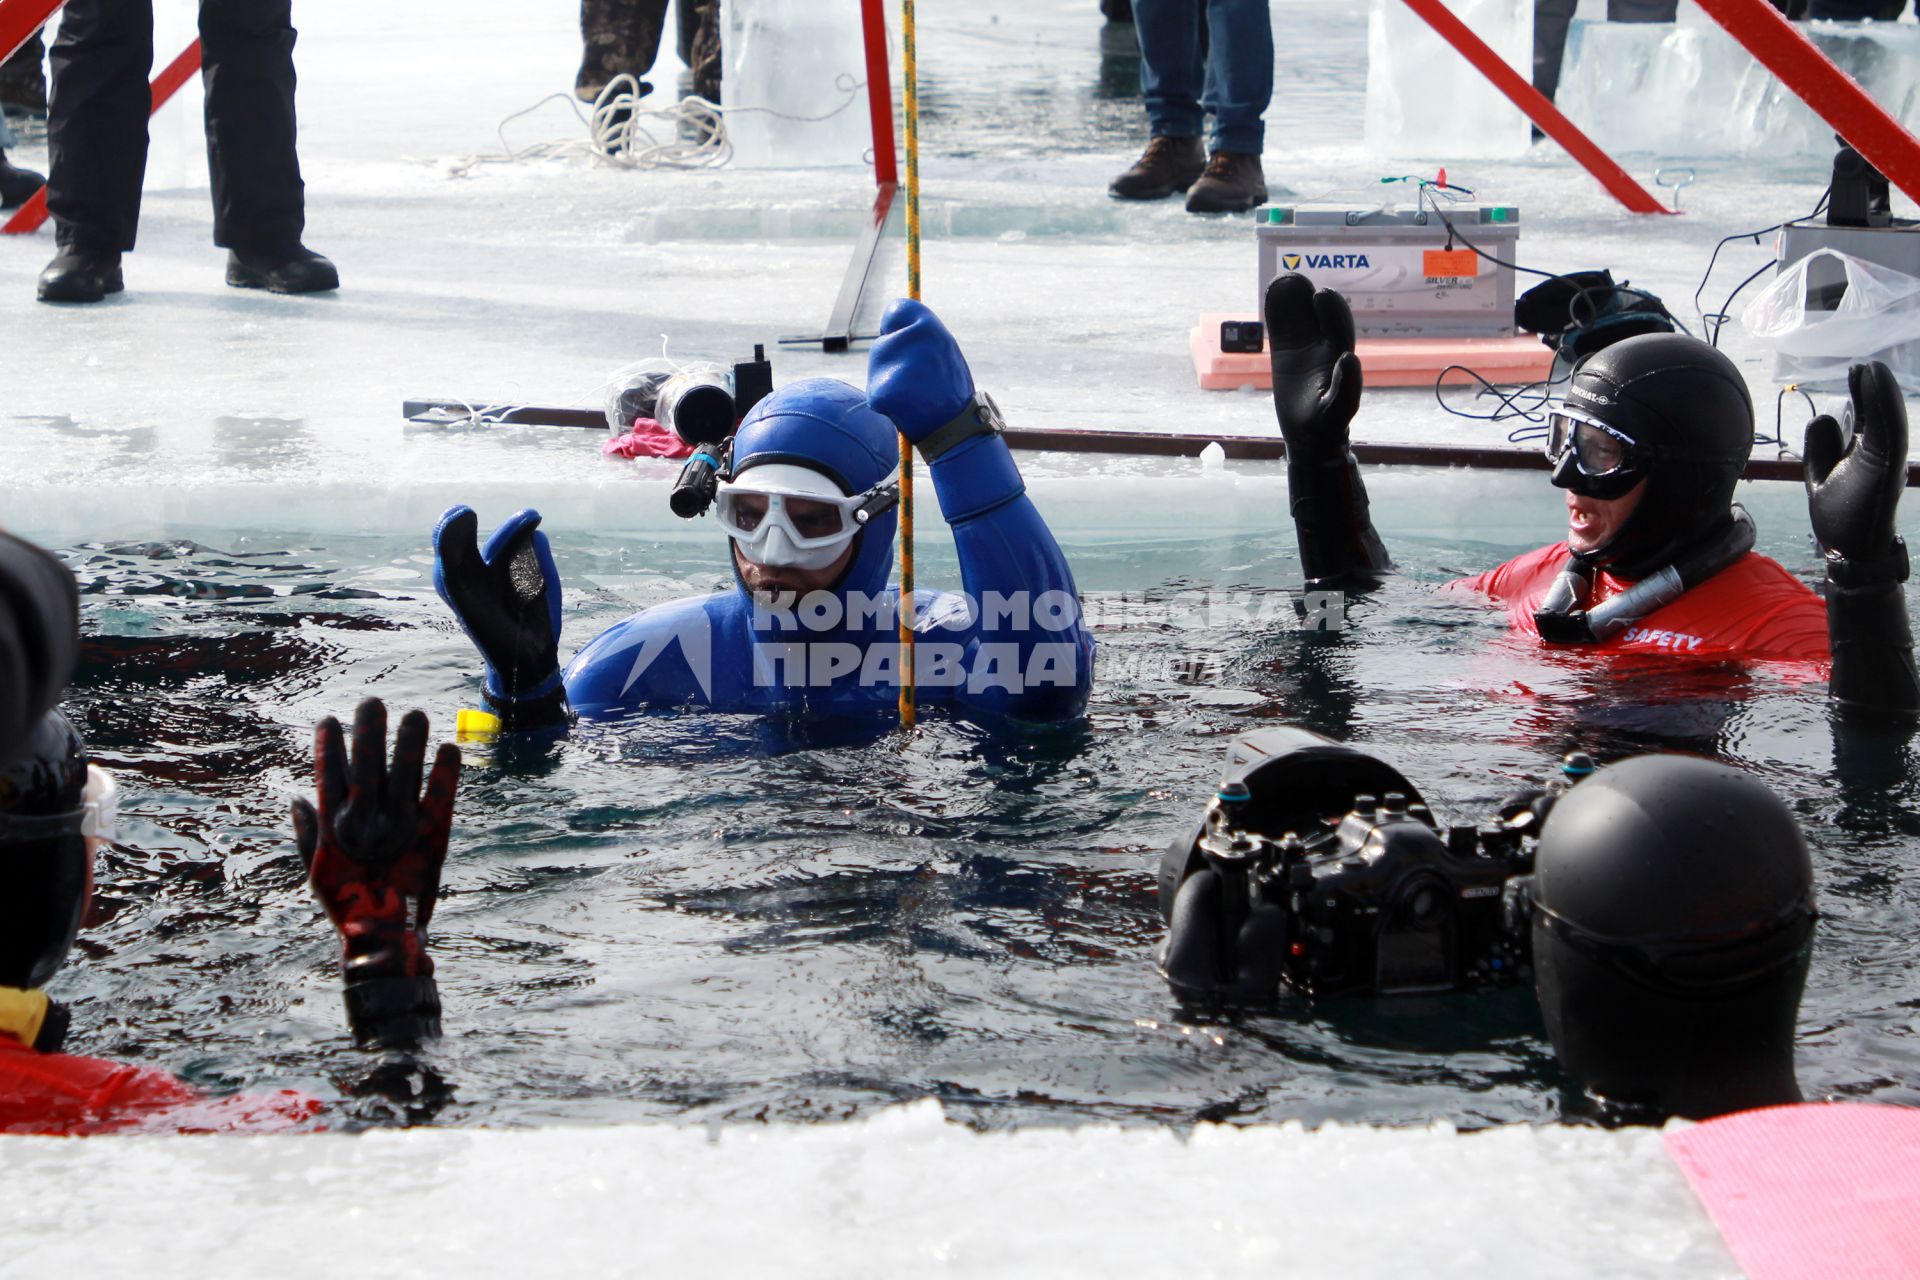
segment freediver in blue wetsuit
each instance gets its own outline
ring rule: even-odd
[[[485,659],[484,697],[509,728],[529,728],[631,709],[681,707],[878,717],[896,706],[902,676],[897,626],[898,589],[890,584],[898,495],[896,430],[910,439],[926,463],[958,551],[964,594],[915,591],[917,702],[952,706],[992,719],[1055,723],[1081,715],[1089,695],[1094,647],[1065,556],[1026,494],[991,402],[975,394],[972,375],[951,334],[925,305],[903,299],[889,308],[870,356],[868,394],[836,379],[809,379],[782,388],[755,405],[714,459],[721,481],[713,509],[730,542],[735,589],[655,606],[614,625],[585,646],[563,674],[557,662],[561,585],[537,511],[519,511],[477,549],[477,516],[465,505],[448,511],[434,532],[436,585]]]

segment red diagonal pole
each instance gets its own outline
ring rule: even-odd
[[[1403,0],[1409,6],[1547,134],[1587,169],[1617,200],[1633,213],[1664,214],[1675,212],[1661,204],[1471,30],[1439,0]],[[1751,0],[1763,6],[1767,0]]]
[[[1846,74],[1833,64],[1807,36],[1764,0],[1699,0],[1700,7],[1907,196],[1920,202],[1920,143]]]
[[[150,115],[160,109],[201,67],[202,49],[197,37],[186,49],[164,68],[152,82]],[[0,234],[29,234],[38,230],[48,218],[47,190],[44,184],[0,229]]]
[[[876,185],[883,187],[898,183],[893,113],[883,0],[862,0],[863,34],[874,157]]]
[[[64,0],[0,0],[0,63],[9,58],[38,30],[47,23]]]

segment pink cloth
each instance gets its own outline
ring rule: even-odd
[[[1665,1134],[1667,1146],[1712,1217],[1726,1243],[1751,1280],[1907,1280],[1920,1275],[1920,1110],[1887,1105],[1838,1103],[1783,1106],[1735,1114]]]
[[[610,438],[603,444],[603,455],[626,458],[683,458],[691,455],[695,451],[671,431],[652,419],[642,418],[634,421],[631,431],[627,434]]]

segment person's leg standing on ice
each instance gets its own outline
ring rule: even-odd
[[[1140,75],[1142,96],[1148,119],[1150,140],[1139,161],[1109,184],[1110,195],[1124,199],[1160,199],[1191,187],[1207,166],[1203,135],[1205,121],[1201,100],[1207,69],[1202,26],[1206,6],[1202,0],[1138,0],[1133,13],[1140,49]]]
[[[50,57],[52,87],[48,123],[49,167],[48,206],[55,223],[58,253],[38,279],[38,298],[50,302],[96,302],[123,289],[121,254],[134,248],[148,144],[147,122],[151,101],[148,79],[153,61],[152,0],[69,0]]]
[[[1203,103],[1213,120],[1211,154],[1204,172],[1188,191],[1188,212],[1245,212],[1265,202],[1268,196],[1261,160],[1264,142],[1263,117],[1272,97],[1274,59],[1269,0],[1208,0],[1205,15],[1210,37]]]
[[[291,23],[291,0],[202,0],[199,16],[205,91],[205,121],[214,215],[214,244],[230,250],[225,276],[229,285],[290,294],[337,289],[340,279],[331,261],[303,247],[304,189],[296,151],[295,78],[293,55],[296,33]]]
[[[17,141],[9,125],[8,115],[17,115],[23,122],[34,117],[44,118],[46,110],[46,86],[43,69],[45,50],[41,35],[37,32],[0,66],[0,209],[12,209],[24,203],[45,183],[44,175],[18,167],[8,161],[5,150]]]
[[[643,82],[641,96],[645,95],[644,79],[656,60],[665,22],[667,0],[581,0],[582,62],[576,77],[575,94],[583,102],[594,103],[610,81],[623,73]]]
[[[15,139],[4,114],[0,114],[0,209],[12,209],[22,204],[34,194],[45,181],[42,174],[13,165],[7,158],[5,149],[16,144]]]
[[[677,7],[679,14],[677,50],[681,60],[689,70],[691,93],[716,103],[720,102],[722,57],[721,49],[719,0],[679,0]]]

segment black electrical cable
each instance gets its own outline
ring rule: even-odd
[[[1705,289],[1717,262],[1718,255],[1725,246],[1734,241],[1752,239],[1757,245],[1761,236],[1781,230],[1787,224],[1782,222],[1752,232],[1738,233],[1722,238],[1716,245],[1693,299],[1694,305],[1710,345],[1717,347],[1719,332],[1730,315],[1729,309],[1741,291],[1775,262],[1770,262],[1741,282],[1716,312],[1706,313],[1700,310],[1700,298]],[[1806,221],[1817,217],[1828,205],[1831,193],[1830,183],[1810,213],[1798,221]]]
[[[1597,288],[1576,284],[1576,291],[1569,303],[1569,322],[1576,326],[1593,319],[1591,314],[1584,318],[1579,313],[1581,301],[1590,296],[1625,296],[1641,298],[1652,303],[1684,333],[1692,336],[1691,331],[1665,307],[1664,302],[1654,294],[1622,284]],[[1421,202],[1439,217],[1449,232],[1449,249],[1456,238],[1479,257],[1498,266],[1546,279],[1574,283],[1569,276],[1504,261],[1481,249],[1456,227],[1437,203],[1431,200],[1424,185],[1421,190]]]
[[[1518,444],[1540,439],[1545,433],[1545,409],[1552,401],[1551,388],[1571,379],[1571,367],[1561,376],[1524,384],[1496,384],[1471,368],[1451,364],[1437,376],[1434,387],[1436,401],[1447,414],[1495,424],[1518,416],[1524,423],[1508,432],[1507,441]],[[1435,199],[1436,194],[1457,202],[1472,196],[1472,190],[1412,177],[1382,180],[1419,182],[1419,204],[1432,209],[1449,231],[1449,250],[1456,238],[1481,259],[1517,272],[1573,284],[1570,277],[1505,261],[1485,251],[1460,232]],[[1700,297],[1710,279],[1720,252],[1732,242],[1749,238],[1758,244],[1760,237],[1783,228],[1784,222],[1757,230],[1723,237],[1716,245],[1693,299],[1709,343],[1717,347],[1719,333],[1738,294],[1776,264],[1770,261],[1741,281],[1714,314],[1700,311]],[[1592,295],[1626,295],[1652,301],[1683,333],[1693,334],[1655,295],[1624,284],[1600,288],[1577,286],[1568,306],[1570,326],[1585,323],[1580,314],[1582,300]],[[1452,407],[1443,395],[1446,375],[1458,371],[1480,384],[1472,399],[1494,396],[1499,406],[1486,414]],[[1776,446],[1784,453],[1792,454],[1784,439],[1784,396],[1797,391],[1807,402],[1810,412],[1818,412],[1811,397],[1796,386],[1785,387],[1776,398],[1776,425],[1772,437],[1756,430],[1754,444]],[[1816,218],[1830,203],[1831,190],[1829,186],[1802,221]]]
[[[1508,384],[1509,390],[1467,367],[1455,365],[1441,372],[1433,386],[1437,404],[1449,414],[1474,420],[1496,423],[1518,416],[1526,423],[1508,432],[1509,442],[1520,443],[1539,438],[1545,426],[1544,408],[1552,401],[1551,389],[1571,379],[1571,369],[1560,376],[1523,384]],[[1625,284],[1597,287],[1578,284],[1565,275],[1507,262],[1481,249],[1457,228],[1432,196],[1441,185],[1420,180],[1420,203],[1438,216],[1449,232],[1449,250],[1455,239],[1484,260],[1506,269],[1576,285],[1568,304],[1569,326],[1579,326],[1591,320],[1600,302],[1586,303],[1587,317],[1581,317],[1583,299],[1626,296],[1649,300],[1677,327],[1687,333],[1686,326],[1668,310],[1657,296]],[[1492,394],[1500,405],[1487,414],[1457,409],[1446,401],[1442,387],[1447,373],[1457,369],[1481,384],[1473,396],[1474,400]],[[1471,197],[1471,190],[1448,187]],[[1523,405],[1520,401],[1529,396],[1538,397]]]
[[[1500,422],[1517,416],[1527,424],[1511,430],[1507,436],[1510,443],[1522,443],[1539,437],[1545,430],[1544,408],[1553,400],[1551,388],[1567,380],[1570,375],[1520,384],[1495,384],[1474,369],[1455,364],[1443,369],[1437,377],[1434,386],[1436,401],[1446,413],[1477,421]],[[1473,394],[1474,399],[1491,395],[1500,402],[1500,407],[1488,413],[1478,413],[1456,408],[1445,400],[1443,389],[1447,375],[1457,370],[1481,385]],[[1522,404],[1522,399],[1529,396],[1535,397],[1530,403]]]
[[[1784,400],[1787,395],[1797,393],[1806,401],[1810,417],[1818,415],[1818,407],[1810,395],[1796,383],[1781,388],[1776,397],[1776,418],[1775,431],[1771,437],[1756,431],[1753,442],[1757,445],[1772,445],[1777,447],[1783,456],[1798,456],[1787,443],[1784,437]]]
[[[1714,314],[1715,323],[1709,341],[1716,349],[1718,335],[1725,322],[1730,316],[1730,308],[1737,296],[1751,283],[1767,272],[1775,268],[1777,262],[1769,261],[1761,266],[1737,285],[1723,303],[1721,308]]]

